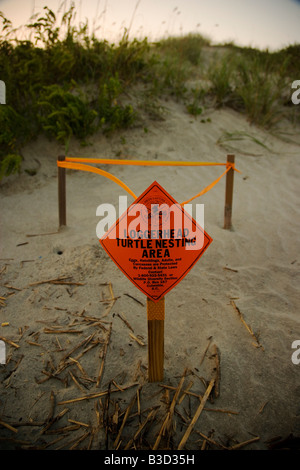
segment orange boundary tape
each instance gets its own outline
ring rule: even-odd
[[[78,163],[71,163],[62,161],[58,161],[57,166],[64,168],[66,168],[78,170],[87,171],[102,175],[113,181],[123,188],[124,189],[135,199],[137,199],[137,196],[131,191],[129,187],[116,177],[109,173],[103,170],[96,168],[92,166]]]
[[[137,199],[137,197],[130,188],[119,179],[110,173],[86,164],[89,163],[99,164],[122,165],[147,166],[227,166],[226,170],[219,177],[199,193],[180,204],[183,205],[188,203],[204,194],[214,187],[227,172],[231,169],[240,172],[240,171],[236,169],[234,163],[198,162],[170,161],[132,160],[109,159],[85,158],[76,158],[66,157],[64,161],[57,161],[57,166],[63,168],[87,171],[102,175],[113,181],[124,189],[135,199]]]

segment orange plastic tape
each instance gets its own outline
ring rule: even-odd
[[[131,191],[129,187],[116,177],[109,173],[103,170],[96,168],[92,166],[78,163],[71,163],[62,161],[58,161],[57,164],[60,167],[78,170],[93,172],[94,173],[99,174],[106,177],[116,183],[128,192],[135,199],[137,199],[137,196]]]
[[[72,169],[92,172],[106,177],[125,189],[135,200],[137,197],[129,187],[116,177],[105,171],[86,164],[86,163],[130,165],[141,166],[225,166],[227,167],[220,177],[219,177],[199,193],[191,198],[180,204],[182,206],[201,196],[214,187],[227,172],[231,169],[240,172],[235,167],[234,163],[226,162],[228,163],[200,162],[189,162],[167,161],[156,161],[134,160],[101,159],[94,159],[74,158],[66,157],[64,161],[57,161],[57,166]],[[83,164],[78,162],[85,162]]]
[[[220,180],[231,168],[232,167],[228,167],[223,173],[220,177],[219,177],[213,182],[205,188],[199,193],[186,201],[180,204],[182,206],[201,196],[207,192],[215,186]]]
[[[89,158],[81,158],[65,157],[65,162],[84,163],[104,164],[117,165],[122,165],[145,166],[216,166],[220,165],[222,166],[227,165],[227,163],[211,162],[197,162],[175,161],[164,161],[142,160],[131,160],[113,159],[103,158],[105,159]]]

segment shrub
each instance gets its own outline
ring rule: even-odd
[[[209,92],[215,99],[215,106],[220,107],[231,104],[233,100],[233,92],[234,86],[233,82],[234,62],[234,56],[230,54],[226,54],[223,58],[219,60],[215,59],[211,66],[209,67],[208,72],[208,79],[210,80],[211,86]]]
[[[25,143],[30,139],[31,135],[27,120],[12,107],[9,105],[0,105],[0,155],[5,153],[5,152],[18,150]]]
[[[241,103],[243,108],[251,122],[263,127],[270,127],[277,123],[282,116],[282,112],[281,99],[285,83],[282,78],[282,73],[277,74],[274,70],[270,71],[270,66],[265,62],[261,62],[260,55],[246,59],[242,58],[238,60],[235,81],[236,86],[235,93],[238,102]]]
[[[178,57],[179,60],[188,62],[193,65],[196,66],[200,65],[201,55],[203,47],[209,45],[209,40],[198,34],[189,34],[182,37],[171,37],[167,39],[161,41],[157,43],[157,47],[159,51],[165,55],[174,56]]]
[[[4,176],[8,176],[17,172],[20,172],[22,157],[18,154],[9,154],[4,157],[0,163],[0,181]]]
[[[283,89],[287,86],[286,63],[277,64],[273,56],[266,52],[261,52],[246,48],[243,52],[233,53],[232,51],[220,60],[213,63],[208,72],[208,77],[211,83],[209,93],[215,97],[216,107],[227,106],[244,113],[248,116],[250,122],[263,127],[270,127],[277,123],[282,116]]]
[[[98,113],[90,107],[83,94],[75,87],[72,89],[64,88],[57,85],[43,87],[38,104],[40,113],[39,118],[43,128],[46,133],[54,137],[59,141],[64,143],[67,151],[72,134],[84,143],[86,137],[95,131],[95,121]]]
[[[118,104],[117,98],[122,93],[122,86],[117,76],[111,78],[103,83],[100,84],[99,89],[99,94],[97,104],[97,111],[99,116],[100,124],[107,133],[117,129],[130,126],[133,122],[136,116],[131,105],[122,106]]]

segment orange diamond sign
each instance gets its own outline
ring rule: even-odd
[[[162,186],[154,181],[129,207],[99,241],[107,253],[119,268],[142,293],[155,302],[157,302],[179,283],[188,273],[200,258],[212,241],[212,239],[189,214],[185,209],[172,198]]]

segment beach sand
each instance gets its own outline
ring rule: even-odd
[[[187,113],[183,105],[170,100],[162,103],[165,110],[162,118],[107,137],[99,134],[90,139],[90,145],[82,148],[78,142],[71,142],[69,156],[225,162],[228,154],[233,152],[239,173],[235,172],[234,183],[232,230],[223,230],[225,177],[210,191],[193,203],[204,203],[205,230],[214,240],[199,261],[182,281],[166,296],[164,378],[160,383],[148,383],[146,297],[127,279],[101,247],[96,235],[96,209],[102,202],[118,206],[119,196],[128,194],[109,180],[91,173],[67,170],[67,226],[58,231],[57,171],[56,157],[64,152],[61,146],[42,137],[24,148],[23,173],[4,179],[1,184],[0,336],[6,341],[6,364],[0,364],[0,449],[104,449],[125,448],[152,449],[158,436],[157,449],[177,449],[218,366],[217,381],[184,446],[186,450],[235,448],[241,444],[241,449],[266,449],[291,435],[295,437],[280,446],[291,448],[300,438],[300,366],[292,362],[292,342],[300,339],[299,304],[299,229],[300,129],[283,124],[284,134],[267,132],[249,124],[244,116],[230,110],[208,110],[196,120]],[[156,179],[179,203],[196,194],[220,175],[223,167],[186,168],[106,166],[105,170],[122,179],[138,196]],[[174,410],[165,433],[159,434],[178,386]],[[238,135],[242,139],[225,141],[226,132]],[[24,173],[24,169],[37,169],[35,176]],[[124,413],[135,397],[127,417]],[[47,282],[60,277],[61,283]],[[126,422],[118,437],[125,416]],[[128,195],[128,205],[134,200]]]

